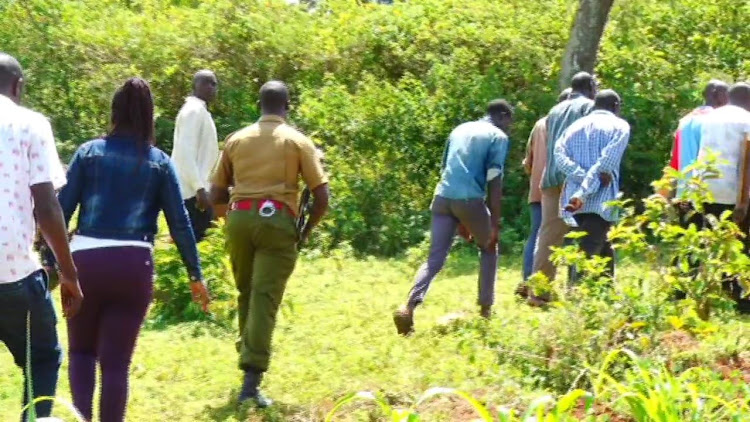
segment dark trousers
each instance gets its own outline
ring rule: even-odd
[[[610,258],[605,275],[610,277],[614,276],[615,267],[613,250],[610,243],[607,239],[607,234],[611,226],[610,222],[603,219],[600,215],[592,213],[575,214],[574,217],[578,227],[571,230],[585,232],[587,235],[577,240],[586,257],[598,256]],[[573,284],[577,284],[582,274],[572,265],[569,274],[569,283]]]
[[[431,283],[440,271],[445,263],[453,242],[458,224],[463,224],[469,231],[479,245],[489,244],[492,233],[490,217],[490,212],[483,199],[469,200],[452,200],[436,196],[431,207],[432,216],[431,227],[431,242],[429,256],[427,262],[422,265],[415,276],[414,285],[409,293],[408,303],[410,307],[415,307],[423,302]],[[480,267],[478,283],[478,304],[485,306],[491,306],[494,302],[494,294],[498,257],[497,247],[489,249],[480,249]]]
[[[78,251],[73,256],[78,270],[79,280],[85,299],[79,314],[68,320],[69,351],[70,357],[69,378],[74,404],[87,420],[92,420],[96,367],[97,362],[101,372],[100,405],[100,422],[120,422],[124,420],[128,393],[128,373],[137,338],[152,297],[153,280],[153,263],[150,251],[146,248],[132,247],[115,247]]]
[[[734,210],[735,206],[729,204],[705,203],[703,213],[694,212],[692,207],[685,209],[680,209],[680,221],[683,227],[688,227],[691,223],[700,229],[711,228],[708,217],[708,215],[713,215],[718,220],[724,212]],[[750,299],[742,296],[741,288],[738,281],[733,279],[727,279],[724,283],[724,290],[737,302],[738,310],[745,313],[750,312]],[[746,236],[743,240],[745,253],[750,253],[750,238],[747,236],[750,228],[750,216],[743,222],[739,227]],[[684,292],[679,291],[674,295],[678,299],[684,299],[686,296]],[[693,269],[696,269],[700,263],[693,263]]]
[[[58,373],[61,362],[61,350],[56,331],[56,317],[51,296],[48,290],[48,279],[44,271],[39,271],[21,280],[13,283],[0,284],[0,341],[6,345],[13,357],[16,365],[24,370],[24,391],[23,402],[25,407],[28,398],[27,361],[27,339],[30,339],[30,367],[34,397],[55,397]],[[52,401],[38,403],[35,409],[38,417],[47,417],[51,415]],[[30,333],[27,332],[27,317],[30,313]]]
[[[207,230],[211,227],[214,218],[213,211],[210,207],[204,211],[199,210],[197,204],[197,200],[194,196],[193,198],[186,199],[184,203],[189,215],[196,241],[200,242],[205,238]]]

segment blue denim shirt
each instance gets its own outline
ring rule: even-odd
[[[139,151],[136,142],[129,138],[109,137],[88,142],[78,149],[69,166],[67,175],[68,183],[60,192],[58,197],[64,213],[65,221],[68,226],[76,208],[80,205],[76,234],[84,236],[103,239],[147,241],[153,243],[157,230],[158,213],[163,210],[172,236],[192,279],[202,279],[201,271],[195,239],[183,201],[174,167],[168,155],[157,148],[151,146],[148,151]]]
[[[435,195],[449,199],[467,200],[472,199],[482,199],[486,197],[487,174],[489,170],[497,170],[502,176],[508,149],[509,141],[505,133],[486,118],[477,121],[465,123],[460,125],[452,131],[447,142],[443,159],[443,168],[440,181],[435,191]]]

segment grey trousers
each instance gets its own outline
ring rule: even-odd
[[[431,228],[431,242],[429,256],[427,262],[421,266],[415,277],[414,285],[409,294],[408,305],[413,308],[422,303],[431,283],[442,268],[450,251],[457,228],[459,223],[464,225],[472,235],[478,245],[487,245],[491,242],[492,230],[490,219],[490,212],[483,199],[469,200],[452,200],[436,196],[433,201],[431,208],[432,217]],[[494,304],[494,288],[496,277],[498,254],[498,248],[496,244],[488,247],[480,247],[480,267],[478,283],[478,304],[485,306]]]

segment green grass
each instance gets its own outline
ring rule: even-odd
[[[336,259],[302,260],[288,288],[275,337],[272,366],[265,384],[267,392],[279,405],[263,413],[238,408],[234,400],[241,377],[236,367],[235,334],[204,322],[145,329],[140,338],[131,371],[131,395],[128,410],[128,421],[227,421],[262,420],[321,421],[340,398],[350,393],[365,390],[381,393],[392,405],[408,407],[431,387],[450,387],[468,392],[495,411],[500,405],[523,410],[535,398],[551,392],[539,387],[539,377],[521,362],[537,362],[544,367],[543,360],[522,355],[535,353],[527,345],[537,337],[545,321],[566,319],[563,310],[539,311],[517,303],[511,294],[521,273],[516,263],[503,258],[498,276],[495,318],[488,324],[478,318],[476,306],[476,259],[463,253],[454,258],[433,285],[426,302],[417,315],[415,336],[406,339],[396,336],[390,314],[408,293],[415,266],[404,261]],[[0,421],[9,421],[17,418],[21,391],[21,376],[8,353],[0,353]],[[475,418],[469,405],[449,398],[438,398],[419,409],[425,420],[470,420]],[[734,318],[721,325],[719,332],[707,338],[691,359],[702,359],[729,337],[750,339],[750,322]],[[379,416],[376,405],[366,405],[358,410],[351,406],[335,420],[373,420]],[[447,326],[439,324],[440,317],[453,312],[466,312],[466,320]],[[61,372],[59,397],[69,398],[66,363]],[[58,330],[65,344],[65,325],[61,323]],[[574,329],[560,325],[561,332]]]

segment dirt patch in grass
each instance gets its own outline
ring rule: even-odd
[[[750,385],[750,352],[742,352],[737,356],[720,359],[717,364],[717,369],[725,379],[740,383],[741,382]]]
[[[602,419],[603,420],[607,420],[611,422],[631,422],[635,420],[632,417],[624,416],[616,412],[615,410],[604,404],[595,403],[593,407],[594,414],[596,415],[596,420]],[[574,417],[579,420],[584,420],[587,416],[585,401],[581,400],[576,407],[573,412]],[[606,419],[602,418],[606,416]]]
[[[681,352],[698,349],[700,346],[700,341],[688,332],[681,330],[675,330],[664,333],[659,339],[661,346],[671,352]]]
[[[464,400],[458,397],[444,396],[429,401],[422,405],[418,410],[419,414],[422,416],[423,420],[458,421],[464,421],[469,422],[482,420],[477,412],[471,404]]]

